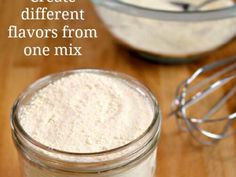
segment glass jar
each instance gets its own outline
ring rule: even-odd
[[[159,107],[156,100],[152,94],[148,89],[138,82],[126,75],[120,74],[114,72],[99,70],[74,70],[48,76],[39,80],[30,86],[17,100],[13,107],[12,112],[11,119],[12,137],[19,153],[22,173],[24,177],[154,177],[156,169],[156,157],[157,145],[160,135],[161,117]],[[153,120],[149,128],[138,138],[126,145],[107,151],[95,153],[76,153],[66,152],[51,148],[37,142],[26,133],[19,123],[18,116],[19,108],[29,102],[34,94],[41,89],[51,83],[63,77],[73,74],[78,74],[82,72],[90,72],[105,75],[123,80],[132,87],[150,100],[150,104],[153,108]]]

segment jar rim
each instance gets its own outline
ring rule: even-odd
[[[143,7],[138,6],[126,3],[119,0],[92,0],[95,5],[97,5],[117,11],[131,15],[144,18],[158,20],[170,21],[187,22],[191,22],[206,21],[224,19],[229,18],[236,17],[236,5],[233,6],[220,9],[211,10],[199,11],[195,11],[183,12],[162,10],[158,9],[154,9]]]
[[[155,129],[154,133],[159,134],[160,132],[161,123],[160,112],[159,107],[157,101],[149,89],[139,82],[133,78],[125,74],[117,73],[117,72],[101,70],[97,69],[81,69],[77,70],[72,70],[54,74],[52,74],[42,78],[35,82],[30,86],[18,97],[13,106],[11,116],[11,120],[10,118],[12,132],[17,134],[21,138],[23,138],[34,146],[44,151],[61,155],[64,155],[76,157],[90,157],[107,155],[112,154],[125,149],[135,144],[145,137],[149,133]],[[24,129],[20,124],[17,113],[20,106],[22,102],[26,96],[33,93],[38,90],[40,90],[39,86],[41,86],[46,83],[47,85],[63,77],[70,76],[68,75],[81,73],[82,72],[89,72],[108,75],[114,77],[125,79],[126,81],[131,82],[140,88],[142,88],[142,91],[145,91],[145,95],[149,97],[152,102],[154,110],[153,114],[153,118],[152,122],[145,132],[143,133],[137,138],[129,143],[119,147],[110,150],[91,153],[85,153],[69,152],[56,149],[52,148],[41,143],[32,138]]]

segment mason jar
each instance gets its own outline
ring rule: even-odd
[[[20,164],[23,177],[152,177],[156,176],[155,171],[156,171],[157,147],[160,135],[161,117],[159,106],[153,94],[144,86],[134,79],[126,75],[109,71],[97,70],[74,70],[47,76],[37,81],[33,84],[24,92],[19,97],[16,101],[13,107],[11,117],[11,122],[12,136],[20,157]],[[22,126],[20,125],[18,116],[19,110],[22,106],[26,105],[37,92],[51,83],[57,80],[70,75],[80,73],[82,72],[90,72],[98,74],[107,75],[111,77],[124,80],[128,84],[143,95],[148,99],[153,110],[153,119],[151,124],[145,132],[136,139],[129,143],[121,147],[102,152],[90,153],[74,153],[62,151],[48,147],[38,142],[25,132]]]

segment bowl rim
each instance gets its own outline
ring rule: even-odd
[[[102,6],[106,8],[124,13],[135,16],[158,20],[173,21],[178,21],[183,22],[190,21],[194,22],[201,21],[206,21],[224,19],[229,18],[236,17],[236,5],[229,7],[220,9],[201,11],[191,11],[187,12],[169,11],[153,9],[137,6],[123,2],[119,0],[92,0],[92,2],[96,5]]]

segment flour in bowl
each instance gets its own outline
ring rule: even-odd
[[[173,20],[168,21],[156,19],[146,18],[142,17],[142,14],[134,15],[130,15],[125,12],[117,10],[118,11],[101,6],[97,6],[98,12],[105,23],[116,38],[131,48],[141,52],[145,52],[154,55],[161,55],[171,57],[183,58],[208,52],[217,49],[231,40],[236,34],[236,18],[233,17],[224,19],[200,21],[177,21]],[[187,2],[190,4],[197,5],[204,1],[202,0],[144,0],[120,0],[127,4],[145,8],[148,10],[162,10],[176,12],[180,12],[185,10],[181,7],[169,2]],[[206,10],[215,10],[233,6],[234,4],[233,0],[220,0],[213,3],[211,3],[199,9],[199,14]],[[168,14],[171,15],[175,14]]]

